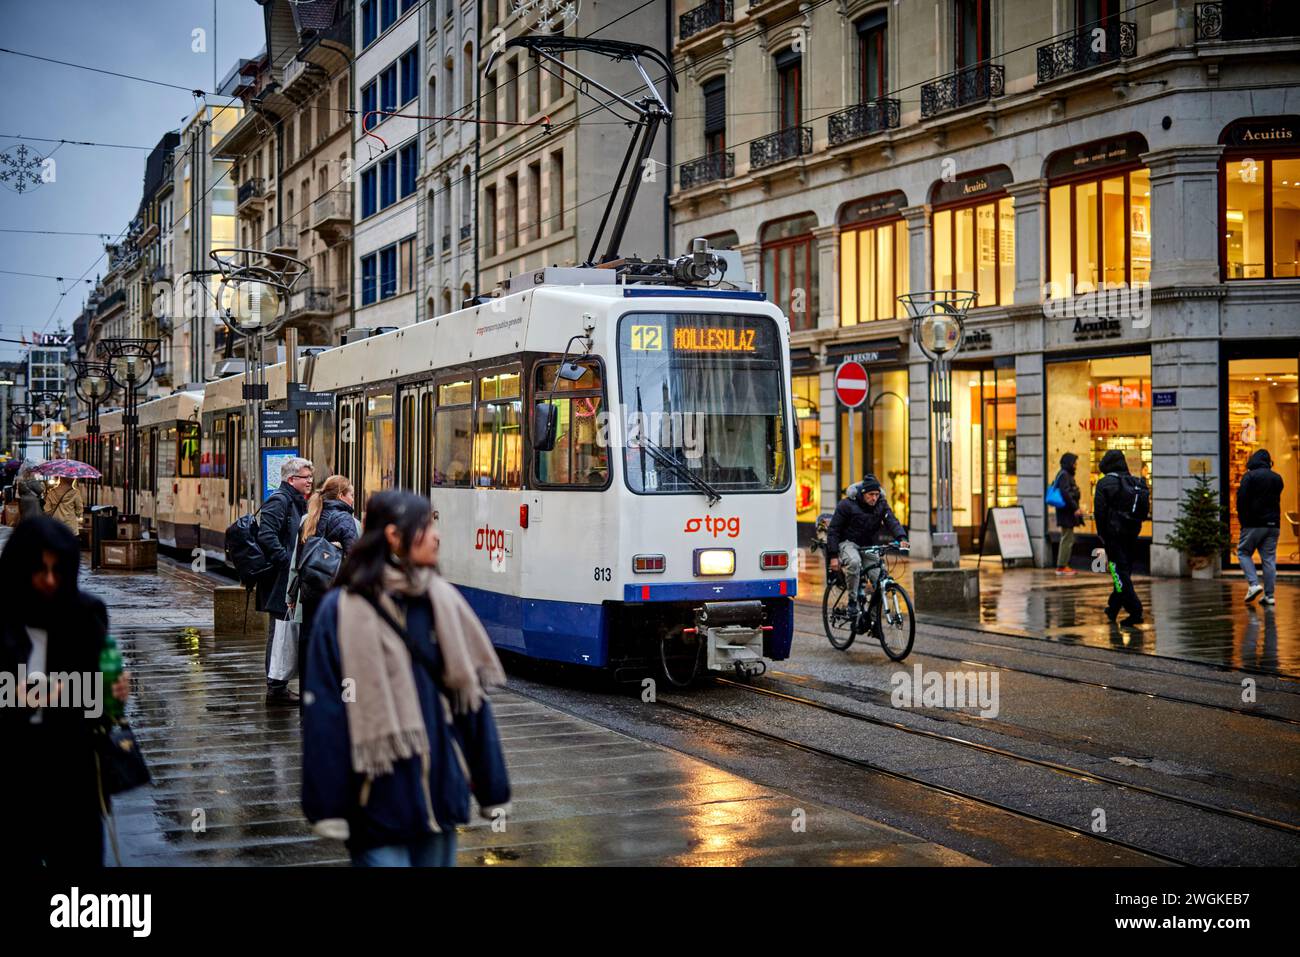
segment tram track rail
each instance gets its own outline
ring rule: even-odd
[[[1175,804],[1209,815],[1226,818],[1300,838],[1300,825],[1239,809],[1210,804],[1147,785],[1143,785],[1101,773],[1042,758],[1022,754],[1000,747],[936,731],[914,727],[790,693],[763,688],[725,678],[715,677],[715,684],[784,701],[928,740],[937,741],[1039,768],[1080,781],[1101,784]]]

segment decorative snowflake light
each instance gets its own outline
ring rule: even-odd
[[[0,152],[0,182],[20,194],[31,188],[38,187],[44,182],[42,175],[45,161],[44,157],[30,150],[25,144],[20,143]]]

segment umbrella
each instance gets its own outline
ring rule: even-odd
[[[101,473],[92,466],[76,460],[66,459],[54,459],[35,467],[32,471],[36,474],[46,476],[89,479],[101,479]]]

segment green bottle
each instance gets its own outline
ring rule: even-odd
[[[104,712],[111,719],[115,721],[122,717],[123,705],[112,695],[112,689],[124,671],[124,662],[114,636],[107,635],[99,660],[99,670],[103,674]]]

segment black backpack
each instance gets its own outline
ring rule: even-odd
[[[341,565],[342,551],[338,546],[320,536],[313,536],[299,547],[297,573],[298,593],[305,601],[318,602],[332,586],[335,577]]]
[[[272,567],[258,541],[259,528],[255,515],[243,515],[227,528],[225,535],[225,550],[227,563],[233,567],[243,584],[250,586],[257,583]]]
[[[1150,489],[1144,478],[1127,473],[1117,473],[1118,492],[1115,498],[1115,515],[1122,528],[1128,531],[1137,531],[1150,515]]]

